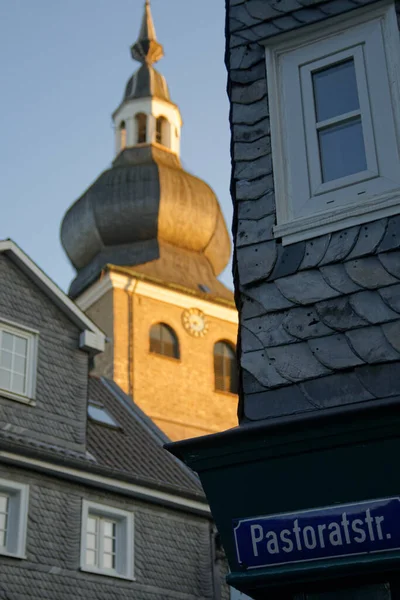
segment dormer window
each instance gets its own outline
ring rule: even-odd
[[[127,144],[127,134],[125,121],[122,121],[120,125],[120,149],[121,151],[125,149]]]
[[[36,332],[17,326],[7,322],[0,322],[0,395],[26,402],[33,400],[35,391],[37,352],[37,346],[38,336]]]
[[[147,139],[147,116],[143,113],[138,113],[135,118],[136,125],[137,139],[137,144],[146,143]]]
[[[276,237],[282,237],[284,244],[294,242],[397,213],[400,205],[400,165],[397,133],[399,117],[397,107],[400,101],[397,87],[389,82],[397,81],[400,51],[395,7],[382,6],[357,11],[357,16],[342,16],[336,21],[307,27],[295,37],[280,36],[267,47],[267,67],[273,160],[277,210]]]
[[[95,401],[89,400],[88,407],[88,416],[91,420],[104,425],[115,428],[120,428],[120,425],[118,423],[110,413],[102,404]]]

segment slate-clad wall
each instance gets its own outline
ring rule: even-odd
[[[45,443],[59,446],[71,451],[83,451],[85,441],[88,374],[88,355],[79,349],[79,330],[41,290],[4,254],[0,254],[0,317],[39,331],[38,360],[36,395],[36,406],[30,406],[2,397],[0,392],[0,436],[16,441],[31,439],[33,443]]]
[[[276,221],[274,187],[264,46],[260,42],[271,36],[356,9],[371,0],[330,0],[323,2],[312,0],[227,0],[227,38],[226,61],[228,72],[228,90],[231,103],[231,149],[233,161],[231,191],[234,204],[235,278],[236,295],[240,316],[239,353],[242,369],[241,421],[257,420],[379,398],[400,395],[399,361],[400,355],[400,216],[383,219],[284,247],[273,235],[272,228]]]
[[[20,599],[42,600],[48,598],[59,600],[83,599],[88,600],[121,600],[125,598],[140,600],[190,600],[194,599],[209,600],[214,597],[211,563],[210,524],[207,519],[123,497],[111,492],[106,492],[0,464],[0,477],[29,484],[30,488],[27,546],[27,560],[21,560],[0,556],[0,599]],[[79,571],[80,558],[81,514],[82,499],[134,512],[134,550],[135,582],[115,578]]]

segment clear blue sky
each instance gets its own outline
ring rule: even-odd
[[[110,115],[120,102],[126,82],[139,65],[130,58],[129,48],[137,36],[145,0],[12,0],[0,3],[0,48],[2,67],[0,71],[1,107],[0,181],[1,187],[0,239],[11,237],[66,291],[74,273],[60,245],[59,230],[61,219],[66,210],[110,163],[113,158],[113,136]],[[184,122],[182,137],[182,159],[184,167],[207,181],[217,193],[230,231],[232,214],[229,187],[230,172],[228,106],[224,60],[224,0],[151,0],[158,40],[164,45],[165,56],[156,66],[167,78],[172,98],[180,107]],[[221,277],[231,287],[231,274],[229,266]]]

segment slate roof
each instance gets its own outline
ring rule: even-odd
[[[125,90],[124,97],[124,101],[140,98],[156,97],[169,102],[171,101],[168,86],[165,77],[150,65],[144,64],[136,71],[128,81]]]
[[[0,433],[0,449],[31,457],[66,465],[86,471],[125,481],[202,501],[205,497],[199,480],[193,472],[162,448],[169,440],[129,397],[112,381],[89,376],[89,399],[103,406],[122,428],[113,428],[88,418],[87,429],[86,452],[74,451],[54,443],[50,444],[28,436],[25,428],[3,428]]]
[[[371,2],[355,0],[275,0],[230,0],[228,7],[226,60],[229,74],[228,88],[231,102],[232,156],[233,162],[231,190],[235,205],[234,232],[236,251],[234,268],[237,299],[241,320],[239,352],[243,369],[241,407],[241,420],[259,420],[346,404],[396,396],[400,394],[398,367],[400,359],[400,216],[393,216],[286,246],[272,234],[276,218],[268,100],[264,48],[261,42],[269,37],[344,13]]]
[[[102,404],[115,420],[121,425],[120,429],[107,426],[88,418],[87,431],[87,449],[98,465],[112,471],[115,476],[121,475],[136,479],[143,483],[147,482],[154,486],[165,488],[180,493],[203,496],[202,488],[197,476],[163,449],[163,444],[169,440],[140,409],[114,382],[103,378],[89,377],[89,400],[94,400]]]
[[[207,259],[201,255],[175,248],[167,244],[160,244],[160,258],[132,267],[120,267],[108,264],[107,268],[113,271],[140,278],[159,285],[194,295],[203,299],[227,305],[235,309],[233,292],[229,289],[216,278]]]

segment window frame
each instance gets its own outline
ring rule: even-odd
[[[121,425],[118,422],[104,404],[98,401],[92,399],[88,399],[87,408],[87,416],[89,420],[99,425],[111,428],[112,429],[122,429]],[[113,422],[101,420],[95,417],[90,414],[90,408],[96,409],[102,411],[108,419]]]
[[[225,365],[226,356],[220,354],[216,355],[216,346],[220,344],[228,348],[232,351],[232,362],[230,359],[230,368],[237,366],[236,355],[236,348],[234,344],[228,340],[224,339],[220,339],[214,342],[213,349],[213,361],[214,383],[214,392],[219,393],[233,395],[238,395],[238,389],[236,391],[232,391],[232,384],[235,383],[237,389],[238,387],[238,372],[236,372],[236,381],[232,376],[232,369],[229,374],[229,389],[224,389],[217,387],[216,359],[217,356],[222,359],[222,364]],[[221,378],[225,384],[228,374],[222,373]]]
[[[275,237],[281,238],[284,245],[398,213],[400,205],[399,132],[400,110],[400,43],[395,10],[392,4],[383,2],[376,6],[357,9],[356,14],[342,15],[305,28],[302,32],[296,30],[265,42],[271,129],[271,139],[277,214],[277,224],[274,228]],[[315,159],[316,137],[310,142],[310,130],[314,108],[314,100],[310,101],[311,94],[309,73],[321,66],[341,62],[335,58],[347,55],[355,55],[358,65],[356,73],[364,135],[368,172],[320,185],[316,175],[319,165]],[[366,77],[360,67],[361,58],[365,63]],[[372,146],[375,150],[377,158],[376,164],[370,150]],[[381,171],[376,175],[375,163]],[[304,82],[309,78],[304,92]]]
[[[83,571],[123,579],[134,580],[134,513],[113,507],[100,504],[83,499],[82,504],[81,539],[80,568]],[[116,568],[110,569],[88,565],[86,561],[87,542],[87,520],[90,515],[106,519],[116,521]],[[100,548],[102,543],[100,540]]]
[[[307,64],[300,68],[300,84],[303,92],[305,136],[308,141],[307,145],[311,193],[314,196],[338,189],[369,178],[377,177],[379,173],[378,168],[376,150],[369,98],[365,63],[361,45],[353,47]],[[338,124],[351,119],[349,112],[325,121],[317,122],[315,100],[312,81],[312,74],[322,69],[342,62],[349,58],[353,58],[360,106],[359,110],[352,112],[360,116],[363,129],[367,169],[363,171],[324,183],[321,176],[322,162],[318,141],[318,131],[334,123]]]
[[[7,529],[6,541],[5,546],[0,546],[0,555],[22,559],[26,559],[26,545],[29,499],[29,485],[4,479],[0,479],[0,493],[9,496],[8,508]]]
[[[13,335],[27,339],[26,372],[25,393],[22,394],[0,387],[0,396],[28,404],[35,404],[36,385],[38,354],[39,333],[38,331],[8,320],[0,319],[0,352],[1,350],[1,338],[3,331]]]
[[[158,322],[151,324],[148,335],[149,345],[149,354],[175,361],[181,361],[181,345],[177,334],[174,328],[166,323],[161,321],[156,321]],[[158,326],[165,329],[173,336],[174,342],[174,348],[177,355],[171,355],[162,353],[152,349],[152,329]],[[162,346],[163,344],[163,339],[159,340]]]

